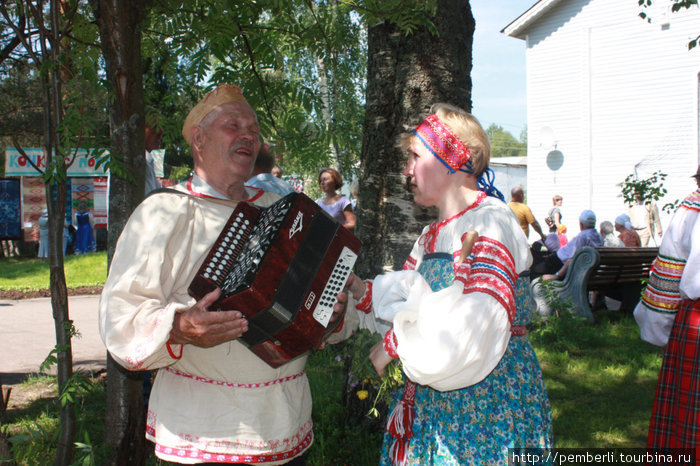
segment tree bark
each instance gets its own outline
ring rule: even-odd
[[[145,166],[144,150],[144,96],[141,65],[141,27],[148,7],[146,2],[138,0],[91,0],[100,29],[101,43],[108,79],[114,92],[109,110],[111,129],[110,153],[112,161],[110,165],[108,256],[110,263],[119,236],[131,213],[143,198]],[[145,432],[145,412],[143,404],[143,378],[141,372],[130,372],[122,368],[108,354],[107,379],[107,395],[105,425],[105,442],[111,451],[107,464],[116,465],[126,464],[133,465],[145,464],[146,451]]]
[[[366,110],[363,135],[357,234],[363,242],[363,250],[356,267],[360,276],[369,277],[388,271],[400,269],[424,225],[435,219],[435,211],[415,205],[402,172],[406,159],[397,146],[398,136],[416,126],[434,102],[447,102],[471,111],[471,86],[472,46],[475,23],[468,0],[438,0],[436,15],[432,18],[439,35],[433,35],[424,27],[409,35],[402,33],[397,26],[386,22],[372,27],[368,30],[368,72],[366,96]]]

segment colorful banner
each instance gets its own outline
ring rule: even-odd
[[[108,224],[108,186],[109,188],[108,178],[93,178],[94,196],[94,204],[93,217],[95,224],[95,228],[107,228]]]
[[[84,204],[86,210],[94,211],[94,195],[93,178],[72,178],[71,188],[72,208],[73,212],[83,210],[79,207]]]
[[[20,181],[16,179],[0,179],[0,239],[4,240],[6,239],[17,240],[21,239],[22,228],[21,207],[21,190]]]
[[[93,150],[79,149],[73,163],[67,168],[67,176],[105,176],[106,172],[103,165],[99,168],[96,167],[96,159],[90,154]],[[6,148],[5,171],[5,176],[28,176],[35,177],[41,175],[27,159],[27,158],[14,148]],[[29,158],[42,172],[46,170],[46,156],[43,149],[39,148],[28,148],[23,150]]]
[[[24,240],[30,242],[35,241],[39,241],[39,231],[38,220],[46,206],[45,191],[43,180],[39,177],[22,177],[22,184],[23,213],[24,231]]]

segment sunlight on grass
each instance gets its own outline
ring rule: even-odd
[[[641,341],[636,323],[631,315],[618,313],[598,314],[594,326],[571,317],[551,319],[534,330],[530,336],[541,364],[553,413],[555,446],[561,448],[643,447],[646,443],[649,421],[661,359],[661,352],[656,348]]]
[[[49,288],[49,262],[36,258],[11,258],[0,260],[0,290],[26,290],[30,291]],[[70,289],[85,286],[96,286],[104,284],[107,274],[107,256],[105,251],[78,255],[70,255],[65,258],[64,265],[67,285]]]

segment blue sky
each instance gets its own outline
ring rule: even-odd
[[[525,42],[519,39],[511,38],[500,32],[502,29],[536,3],[536,0],[469,0],[476,23],[473,47],[472,91],[473,113],[486,129],[492,123],[497,124],[517,138],[526,126],[526,117]]]

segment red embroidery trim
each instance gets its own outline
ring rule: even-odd
[[[524,326],[511,326],[511,335],[517,337],[521,336],[525,336],[527,333],[527,328]]]
[[[190,178],[187,183],[187,188],[190,194],[197,197],[212,199],[219,199],[219,198],[195,191],[192,186],[192,178]],[[245,185],[244,189],[252,189],[258,192],[249,199],[242,201],[245,202],[251,202],[256,200],[264,194],[264,190],[256,187],[246,186]]]
[[[402,268],[404,270],[415,270],[416,265],[417,261],[414,257],[410,256],[409,256],[404,264]]]
[[[504,307],[507,312],[509,320],[512,324],[515,313],[515,287],[517,279],[514,259],[506,247],[501,243],[490,238],[479,237],[465,263],[469,263],[469,268],[459,267],[455,280],[464,283],[464,294],[478,292],[487,294],[493,297]]]
[[[389,331],[387,331],[383,339],[384,347],[390,357],[394,358],[398,358],[397,347],[397,340],[392,327]]]
[[[419,244],[424,246],[424,253],[426,254],[435,253],[436,247],[437,239],[441,230],[449,223],[469,211],[480,205],[487,196],[486,192],[479,191],[476,201],[460,212],[451,217],[430,225],[428,231],[419,238]]]
[[[301,443],[293,449],[278,453],[262,455],[253,455],[233,454],[211,453],[195,449],[189,450],[189,449],[169,447],[156,443],[155,447],[155,451],[172,457],[193,459],[206,460],[207,462],[222,463],[262,463],[279,461],[292,458],[300,454],[310,446],[313,439],[313,433],[309,432]]]
[[[172,358],[178,360],[182,358],[184,345],[180,344],[179,343],[180,348],[179,355],[175,355],[175,354],[172,349],[170,342],[166,342],[166,347],[169,354]]]
[[[305,372],[305,371],[285,377],[266,382],[252,383],[247,384],[230,382],[204,378],[205,377],[196,376],[179,371],[170,367],[166,367],[165,370],[173,374],[194,380],[200,382],[229,387],[238,388],[258,388],[270,386],[276,384],[290,381],[302,376]]]
[[[372,307],[372,290],[373,284],[372,280],[366,280],[365,283],[366,287],[365,292],[362,297],[360,301],[356,304],[356,308],[366,314],[370,314]]]

